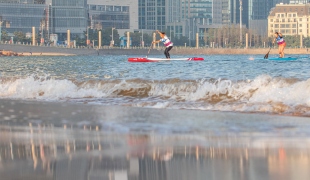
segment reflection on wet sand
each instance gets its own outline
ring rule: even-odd
[[[283,146],[275,147],[267,143],[263,146],[257,147],[252,144],[238,146],[234,146],[235,138],[223,137],[216,137],[179,135],[170,136],[151,134],[120,134],[104,133],[98,129],[86,126],[82,129],[71,129],[67,127],[56,128],[52,126],[34,126],[30,124],[26,127],[14,127],[1,125],[0,150],[0,168],[1,180],[14,179],[29,179],[80,180],[141,180],[145,179],[162,180],[215,179],[225,179],[310,179],[310,152],[309,147],[298,148]],[[242,137],[237,141],[243,141]],[[220,142],[231,142],[224,144]]]

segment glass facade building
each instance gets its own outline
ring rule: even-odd
[[[33,26],[39,28],[42,24],[42,22],[45,18],[45,11],[47,7],[45,4],[34,4],[34,0],[21,1],[24,3],[14,3],[16,0],[11,1],[7,0],[0,0],[0,20],[3,21],[2,25],[2,29],[6,30],[9,33],[20,31],[24,33],[31,32]]]
[[[138,2],[139,22],[139,29],[160,30],[164,30],[166,25],[166,13],[165,8],[166,4],[166,0],[139,0]]]
[[[59,34],[63,33],[67,33],[67,30],[70,29],[71,33],[74,34],[83,34],[86,29],[87,25],[88,16],[87,15],[87,1],[85,0],[46,0],[46,3],[49,4],[49,18],[50,20],[48,24],[49,24],[49,32]]]
[[[271,10],[276,6],[276,4],[282,3],[284,4],[288,4],[292,1],[288,0],[249,0],[248,9],[248,18],[247,18],[249,23],[248,27],[256,33],[257,33],[264,36],[267,35],[267,23],[268,25],[267,19],[269,15]]]
[[[235,24],[240,24],[240,10],[241,6],[239,5],[242,5],[241,18],[242,24],[246,26],[248,29],[249,25],[249,0],[231,0],[230,5],[231,18],[231,22]]]
[[[69,28],[72,34],[83,34],[87,26],[87,0],[0,0],[0,18],[3,22],[1,27],[9,33],[12,33],[17,31],[21,31],[24,33],[31,32],[33,27],[35,27],[37,32],[40,31],[46,33],[47,39],[49,34],[59,34],[66,33]]]
[[[111,28],[113,27],[117,29],[129,29],[130,27],[130,10],[129,6],[108,5],[104,5],[88,4],[90,23],[91,29],[96,29]]]

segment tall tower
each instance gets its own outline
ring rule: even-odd
[[[66,34],[68,29],[70,29],[71,34],[83,34],[87,25],[87,0],[65,0],[67,1],[61,0],[48,0],[45,2],[49,3],[51,9],[50,13],[51,13],[50,17],[53,19],[50,21],[51,33],[64,34]]]
[[[166,21],[166,8],[165,10],[166,4],[166,0],[140,0],[138,1],[139,25],[139,29],[159,30],[163,30],[165,29]]]

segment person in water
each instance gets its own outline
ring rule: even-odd
[[[161,38],[160,40],[155,41],[151,42],[154,44],[155,43],[163,42],[166,47],[165,51],[164,52],[165,55],[167,59],[170,59],[170,56],[169,51],[173,48],[173,44],[170,40],[166,35],[165,32],[161,32],[157,30],[156,32],[159,33],[159,34]]]
[[[284,48],[286,47],[286,43],[281,33],[279,32],[275,32],[274,37],[275,35],[274,41],[273,39],[273,43],[276,41],[278,45],[279,57],[282,58],[284,57]]]

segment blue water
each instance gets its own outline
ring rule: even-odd
[[[1,65],[0,70],[0,97],[4,99],[13,99],[51,101],[67,101],[77,103],[91,103],[109,105],[123,105],[137,107],[214,110],[227,111],[295,114],[308,116],[310,105],[310,59],[306,56],[300,56],[299,60],[289,61],[276,61],[264,60],[262,55],[204,55],[205,61],[178,61],[147,63],[131,63],[127,61],[128,56],[65,56],[47,57],[43,56],[15,57],[2,57],[0,61]],[[174,58],[185,56],[174,55]],[[133,58],[142,56],[129,56]]]

